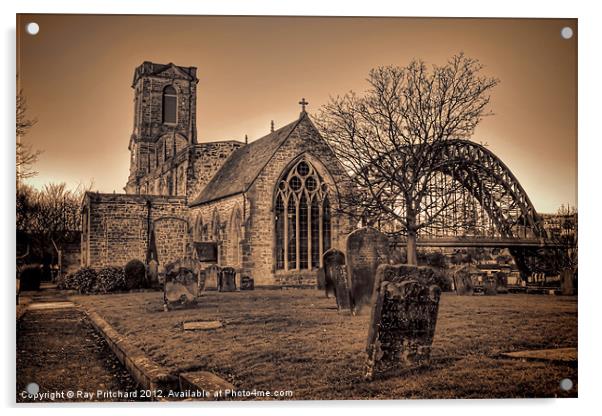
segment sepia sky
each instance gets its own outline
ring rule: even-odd
[[[66,182],[72,188],[94,182],[94,189],[104,192],[122,192],[129,172],[128,142],[133,128],[133,91],[131,87],[134,68],[145,61],[198,67],[197,123],[199,141],[243,139],[246,133],[251,141],[268,133],[273,118],[277,129],[298,117],[300,97],[308,99],[310,115],[332,95],[342,94],[352,89],[360,93],[367,88],[365,78],[372,67],[391,64],[404,65],[418,57],[430,64],[442,64],[452,55],[461,51],[486,65],[485,73],[502,80],[492,95],[491,110],[495,113],[478,127],[473,140],[485,143],[514,172],[539,212],[555,212],[561,204],[577,205],[577,20],[378,18],[254,17],[47,15],[19,15],[17,21],[17,61],[20,83],[28,102],[29,115],[38,119],[24,141],[43,151],[35,168],[40,173],[28,182],[40,188],[46,182]],[[32,20],[41,26],[37,36],[26,35],[25,25]],[[575,36],[568,41],[559,35],[564,26],[572,26]]]

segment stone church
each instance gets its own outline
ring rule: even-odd
[[[145,62],[135,69],[132,86],[134,93],[134,124],[128,147],[131,153],[130,172],[123,194],[86,193],[82,205],[82,230],[81,257],[83,266],[100,267],[111,265],[124,266],[131,258],[146,261],[155,258],[163,265],[189,254],[193,242],[217,242],[218,265],[234,267],[242,276],[252,277],[258,286],[294,286],[315,285],[323,252],[332,247],[343,248],[345,236],[354,228],[349,218],[337,212],[339,197],[344,192],[345,172],[305,111],[306,100],[301,101],[302,108],[298,119],[251,142],[234,140],[207,142],[198,142],[196,127],[196,92],[198,80],[195,68]]]

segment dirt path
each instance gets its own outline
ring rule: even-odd
[[[64,302],[65,298],[56,292],[48,293],[41,292],[33,296],[28,309],[17,324],[17,402],[63,401],[126,401],[135,399],[123,397],[107,397],[107,392],[134,392],[137,385],[110,350],[105,341],[93,328],[85,315],[75,307],[47,308],[50,302]],[[31,382],[39,384],[39,393],[50,395],[36,398],[24,397],[23,393]],[[99,398],[98,390],[104,392]]]

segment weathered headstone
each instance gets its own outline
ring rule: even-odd
[[[206,277],[205,288],[207,290],[218,290],[219,280],[221,272],[221,268],[214,264],[205,268]]]
[[[157,261],[153,258],[149,261],[147,268],[147,277],[149,281],[151,287],[157,287],[159,284],[159,266]]]
[[[561,287],[561,291],[562,295],[576,295],[575,275],[572,270],[568,269],[564,269],[560,271]]]
[[[183,330],[210,330],[217,329],[223,327],[222,321],[192,321],[190,322],[183,322]]]
[[[352,306],[352,310],[355,314],[365,305],[369,303],[372,296],[376,271],[379,265],[390,263],[390,242],[386,235],[372,227],[364,227],[354,231],[347,236],[346,243],[346,256],[347,272],[349,277]]]
[[[200,284],[199,278],[200,272],[200,264],[197,260],[190,257],[185,257],[165,266],[166,271],[164,287],[164,307],[167,310],[171,304],[180,304],[184,305],[196,303],[203,290]]]
[[[330,282],[334,292],[337,304],[338,311],[344,310],[347,311],[351,311],[350,286],[345,261],[345,257],[344,253],[336,249],[328,249],[323,255],[324,272],[326,282]]]
[[[222,292],[229,292],[236,291],[236,270],[231,267],[224,267],[221,271],[219,290]]]
[[[324,290],[326,298],[335,297],[334,287],[334,283],[331,278],[327,275],[324,267],[320,267],[317,272],[317,286],[318,290]]]
[[[496,286],[497,293],[505,294],[508,293],[508,277],[506,273],[500,271],[495,274],[495,276],[497,287]]]
[[[241,290],[254,290],[254,279],[244,273],[242,273],[241,282]]]
[[[493,276],[486,276],[483,280],[483,292],[485,295],[492,296],[497,295],[497,279]]]
[[[376,376],[392,375],[403,370],[415,368],[429,364],[432,343],[435,332],[441,289],[433,283],[433,270],[429,268],[404,265],[380,265],[376,275],[367,345],[367,366],[366,377],[370,379]]]
[[[470,269],[466,266],[458,269],[454,271],[452,275],[456,292],[457,295],[466,296],[471,296],[474,292],[474,288],[471,276]]]

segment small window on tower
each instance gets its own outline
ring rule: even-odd
[[[177,92],[173,86],[169,85],[163,91],[163,123],[175,124],[177,121]]]

